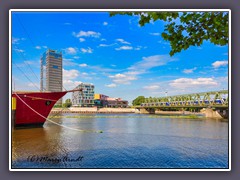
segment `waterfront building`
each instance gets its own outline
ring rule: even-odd
[[[94,97],[94,102],[95,106],[102,107],[121,107],[125,108],[128,107],[128,101],[124,100],[123,100],[120,98],[112,98],[108,96],[101,94],[95,94]]]
[[[94,85],[92,84],[82,83],[78,85],[75,89],[83,89],[82,93],[81,91],[77,91],[72,93],[72,106],[86,107],[90,107],[94,106]]]
[[[126,108],[128,105],[128,101],[124,100],[123,100],[120,98],[107,98],[107,106],[110,107],[119,107]]]
[[[97,99],[101,100],[105,100],[110,97],[102,94],[94,94],[94,99],[98,100]]]
[[[41,62],[41,74],[40,87],[40,91],[60,92],[61,90],[62,92],[62,53],[54,50],[49,49],[45,52],[44,52],[40,60]],[[55,104],[62,104],[62,99],[61,99]]]
[[[107,98],[110,97],[102,94],[94,94],[94,105],[98,107],[107,107],[108,103],[107,102]]]

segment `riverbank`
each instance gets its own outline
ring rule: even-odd
[[[71,107],[69,108],[53,108],[51,111],[51,113],[135,113],[135,109],[133,108],[105,108],[89,107]]]
[[[110,113],[108,114],[115,113],[135,113],[140,114],[140,111],[136,109],[132,108],[106,108],[88,107],[71,107],[69,108],[53,108],[51,112],[51,113],[55,114],[58,113],[76,113],[83,114],[100,113]],[[192,115],[203,114],[201,113],[192,112],[186,111],[155,111],[155,114],[164,115]]]

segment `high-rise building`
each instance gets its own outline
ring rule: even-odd
[[[41,58],[41,80],[40,85],[41,91],[46,91],[55,92],[62,91],[62,53],[57,51],[48,49],[46,52],[44,52]],[[62,99],[61,99],[56,103],[58,104],[62,104]]]
[[[81,91],[77,91],[72,93],[72,106],[90,107],[94,106],[94,86],[95,85],[91,84],[82,83],[78,85],[75,89],[84,89]]]

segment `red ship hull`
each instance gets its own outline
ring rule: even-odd
[[[45,122],[51,110],[56,102],[65,95],[68,91],[63,91],[65,92],[17,92],[12,94],[12,98],[16,98],[16,108],[14,118],[14,127],[29,126],[42,126]]]

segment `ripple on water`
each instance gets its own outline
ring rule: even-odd
[[[74,131],[57,126],[48,122],[47,121],[43,128],[13,130],[12,150],[13,156],[12,167],[15,168],[228,168],[228,122],[224,122],[207,119],[196,120],[176,118],[163,118],[160,116],[153,117],[146,115],[125,114],[121,115],[108,114],[106,115],[84,115],[87,117],[75,118],[68,118],[64,117],[53,119],[54,121],[73,128],[88,130],[102,130],[104,133],[86,133]],[[48,161],[36,162],[29,162],[29,157],[35,155],[42,157],[49,157],[49,159],[59,159],[66,157],[76,159],[80,156],[83,156],[82,161],[72,162],[52,162]]]

